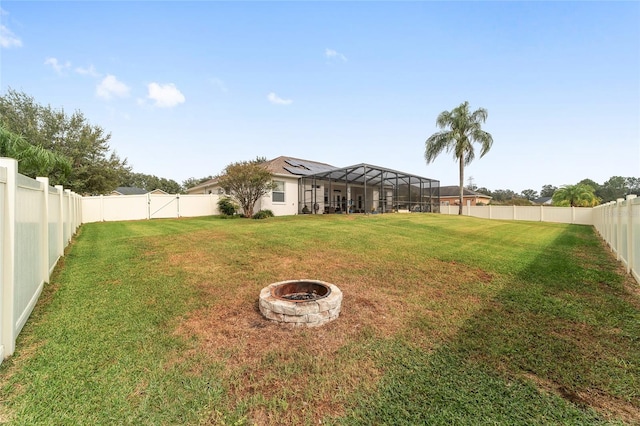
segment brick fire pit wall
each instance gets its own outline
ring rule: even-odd
[[[288,324],[298,327],[314,327],[322,325],[338,318],[340,312],[342,299],[343,296],[341,290],[333,284],[315,280],[292,280],[274,283],[262,289],[259,300],[259,308],[264,317],[271,321]],[[295,282],[315,283],[326,286],[330,289],[330,293],[326,296],[315,300],[287,300],[274,296],[274,288]]]

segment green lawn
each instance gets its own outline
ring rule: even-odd
[[[488,424],[640,424],[640,298],[637,284],[624,274],[591,227],[559,224],[496,221],[425,214],[300,216],[255,220],[225,220],[210,218],[84,224],[20,336],[15,355],[0,365],[0,421],[12,424],[252,424],[265,425],[344,424],[349,425]],[[258,294],[268,283],[303,278],[334,282],[345,294],[339,319],[317,329],[287,329],[263,319],[257,307]]]

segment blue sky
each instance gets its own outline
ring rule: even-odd
[[[216,174],[232,161],[286,155],[344,166],[367,163],[438,179],[445,185],[458,184],[458,166],[451,155],[444,153],[428,166],[424,160],[424,141],[437,130],[435,121],[438,114],[468,100],[471,108],[486,107],[489,117],[483,128],[494,136],[493,149],[465,169],[476,185],[491,189],[540,190],[543,185],[573,184],[587,177],[601,183],[615,175],[640,177],[640,2],[107,2],[1,1],[0,93],[10,87],[33,96],[37,102],[67,111],[81,110],[90,122],[111,133],[110,146],[138,172],[177,180]]]

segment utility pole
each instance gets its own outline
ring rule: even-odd
[[[473,176],[469,176],[467,180],[468,181],[467,188],[468,189],[472,190],[476,190],[477,189],[477,185],[476,187]]]

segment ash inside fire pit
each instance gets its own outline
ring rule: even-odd
[[[326,297],[331,293],[331,289],[327,286],[316,281],[293,281],[275,287],[272,291],[274,297],[294,301],[305,301],[322,299]]]
[[[290,294],[282,296],[284,299],[291,300],[314,300],[317,298],[317,294],[313,293],[292,293],[294,294]]]

